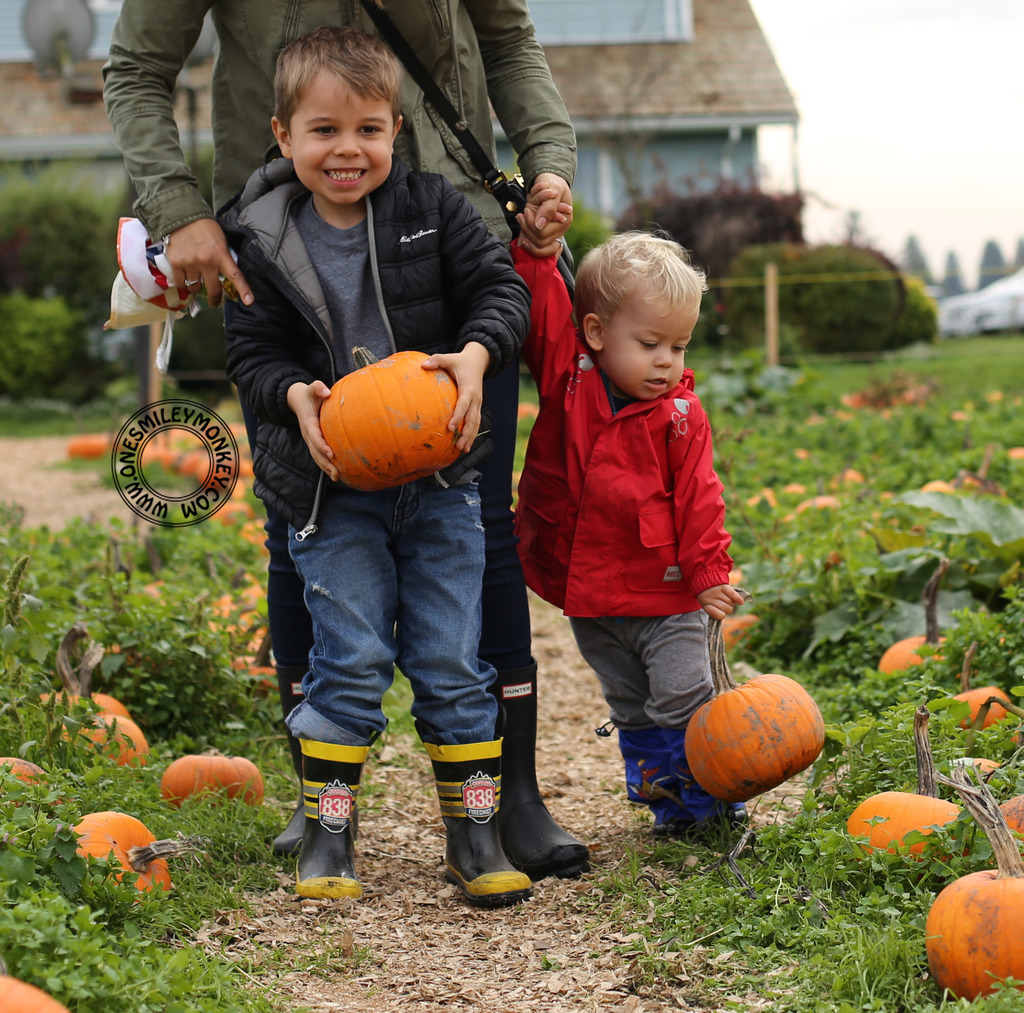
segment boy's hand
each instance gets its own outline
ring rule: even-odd
[[[519,238],[520,247],[537,257],[551,256],[560,252],[561,246],[560,240],[572,222],[572,197],[570,188],[564,179],[551,173],[541,173],[537,177],[527,197],[527,204],[522,213],[517,216],[521,231]]]
[[[704,590],[696,595],[697,601],[709,617],[719,620],[732,613],[736,607],[744,603],[745,599],[739,591],[730,585],[724,584]]]
[[[330,388],[319,379],[310,384],[298,382],[291,385],[288,389],[286,397],[289,406],[297,417],[301,433],[316,464],[333,481],[337,481],[339,476],[337,469],[332,462],[333,452],[324,439],[319,422],[319,413],[324,402],[330,395]]]
[[[468,451],[478,435],[482,414],[483,390],[483,377],[490,363],[490,355],[485,345],[471,340],[459,353],[432,354],[421,366],[426,369],[446,369],[457,383],[458,397],[448,428],[456,437],[455,447],[461,453]]]

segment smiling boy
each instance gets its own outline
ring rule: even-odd
[[[507,906],[531,896],[531,879],[513,868],[503,854],[497,830],[501,777],[501,741],[495,738],[497,703],[488,689],[495,669],[478,660],[484,548],[476,465],[490,448],[481,431],[483,380],[513,362],[528,325],[528,294],[503,247],[468,200],[440,175],[412,172],[391,153],[399,127],[400,65],[384,43],[355,29],[324,27],[284,47],[276,65],[273,130],[283,156],[265,165],[218,216],[256,297],[252,305],[237,305],[227,336],[227,372],[260,421],[253,458],[255,494],[289,521],[288,548],[303,583],[315,634],[301,701],[286,723],[301,745],[305,824],[295,879],[298,894],[317,898],[360,897],[362,890],[354,863],[360,775],[371,745],[388,724],[380,704],[398,666],[413,687],[412,715],[433,764],[446,834],[446,877],[475,906]],[[428,353],[425,368],[449,370],[458,383],[458,398],[449,426],[462,457],[438,475],[370,493],[342,486],[320,427],[319,410],[335,381],[353,369],[352,348],[366,346],[379,359],[408,348]]]

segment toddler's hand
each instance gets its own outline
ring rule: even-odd
[[[744,603],[745,599],[739,591],[728,584],[724,584],[704,590],[696,595],[698,602],[709,617],[719,620],[732,613],[736,607]]]
[[[490,355],[485,345],[471,340],[459,353],[434,354],[422,363],[422,367],[428,369],[444,368],[451,374],[457,385],[458,397],[448,428],[456,437],[455,447],[462,454],[470,449],[478,434],[482,415],[483,389],[483,378],[490,361]]]
[[[541,173],[537,178],[527,197],[527,203],[523,212],[516,217],[520,227],[519,246],[536,257],[545,257],[557,254],[561,249],[560,240],[571,223],[573,211],[571,189],[562,178],[549,173]]]
[[[330,395],[330,388],[319,379],[310,384],[298,382],[291,385],[287,392],[287,403],[296,415],[302,436],[316,464],[333,481],[337,481],[339,476],[337,469],[332,462],[333,452],[325,440],[319,422],[319,413],[324,402]]]

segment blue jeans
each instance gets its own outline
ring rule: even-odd
[[[532,662],[529,602],[515,539],[511,483],[516,444],[519,373],[518,361],[484,383],[492,427],[491,437],[496,450],[480,463],[480,492],[486,537],[486,566],[483,581],[483,614],[479,656],[501,671],[521,669]],[[288,522],[273,510],[267,510],[266,544],[269,554],[267,593],[268,619],[276,664],[293,667],[305,666],[312,640],[311,624],[303,597],[303,586],[288,553]],[[250,446],[255,447],[256,419],[247,403],[241,402]],[[226,325],[230,326],[231,304],[225,306]]]
[[[480,497],[475,484],[443,489],[429,478],[391,489],[368,493],[334,486],[324,498],[317,531],[301,542],[289,528],[289,551],[304,582],[306,605],[313,619],[314,642],[303,684],[304,700],[287,719],[294,736],[345,745],[369,745],[387,724],[380,702],[392,682],[395,664],[410,681],[414,695],[412,712],[422,739],[440,745],[465,744],[493,740],[498,705],[488,689],[496,670],[477,659],[481,619],[481,587],[484,564],[484,534],[480,516]]]

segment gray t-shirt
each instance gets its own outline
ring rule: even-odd
[[[391,341],[379,308],[370,265],[368,232],[366,220],[348,229],[340,229],[325,222],[316,211],[310,198],[296,203],[293,209],[294,220],[305,245],[324,294],[331,321],[335,356],[340,376],[355,370],[351,349],[360,346],[368,348],[377,359],[382,359],[393,353]]]

